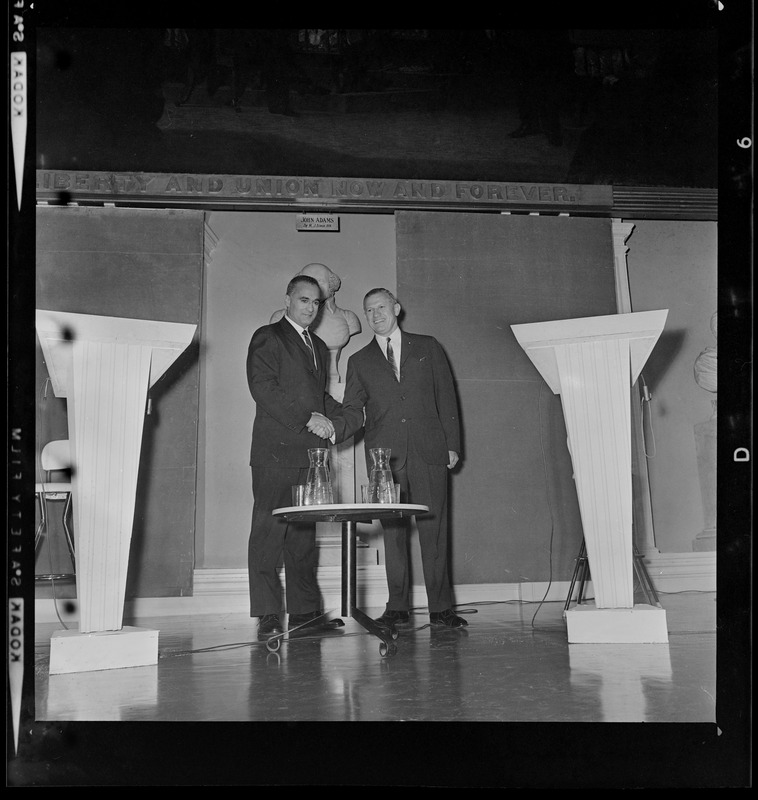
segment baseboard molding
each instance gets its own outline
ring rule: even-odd
[[[716,551],[703,552],[695,551],[688,553],[662,553],[652,551],[645,554],[643,559],[655,587],[659,592],[704,591],[716,592],[717,587]]]
[[[129,620],[153,617],[210,614],[249,613],[247,569],[199,569],[194,571],[194,594],[189,597],[167,597],[137,598],[125,602],[124,618]],[[647,553],[644,560],[654,585],[660,593],[669,593],[684,591],[716,592],[716,552],[693,552],[672,554]],[[569,581],[552,582],[467,584],[455,586],[455,603],[460,607],[466,604],[515,601],[528,602],[554,602],[567,600]],[[357,566],[356,604],[362,609],[383,609],[387,600],[386,580],[383,565]],[[52,599],[38,599],[35,603],[35,621],[52,622],[59,620],[67,624],[78,620],[78,603],[73,599],[58,604]],[[321,566],[317,572],[325,608],[339,611],[341,607],[341,566]],[[424,586],[413,586],[411,603],[414,608],[425,609],[428,603]],[[585,588],[585,596],[592,597],[592,586],[590,581]]]

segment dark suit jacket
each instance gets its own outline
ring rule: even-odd
[[[319,368],[315,368],[311,354],[303,338],[286,318],[255,330],[249,345],[247,360],[247,376],[249,388],[256,405],[251,447],[250,466],[289,467],[303,467],[309,464],[307,449],[328,446],[328,442],[309,432],[306,427],[312,412],[317,411],[331,417],[342,407],[326,392],[329,364],[329,353],[326,344],[317,336],[311,333]]]
[[[363,425],[363,411],[365,407],[365,444],[368,475],[371,468],[370,449],[376,447],[391,447],[391,468],[399,468],[405,464],[411,441],[426,463],[448,465],[450,451],[460,453],[461,440],[457,399],[452,374],[442,347],[433,337],[402,332],[400,381],[395,380],[392,369],[375,338],[361,350],[351,355],[348,361],[342,411],[334,422],[339,441],[355,434]]]

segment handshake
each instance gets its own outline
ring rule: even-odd
[[[318,412],[312,412],[311,418],[307,424],[307,430],[323,439],[334,440],[335,432],[334,426],[328,418]]]

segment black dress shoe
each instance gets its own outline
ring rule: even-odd
[[[432,625],[441,625],[452,628],[457,628],[467,626],[468,622],[464,619],[453,612],[452,609],[447,609],[441,612],[430,612],[430,621]]]
[[[288,621],[288,629],[292,629],[301,625],[303,625],[322,616],[322,611],[316,611],[300,614],[289,614]]]
[[[387,627],[392,627],[396,625],[409,624],[409,612],[406,611],[392,610],[387,609],[380,617],[374,621],[378,624]]]
[[[267,614],[259,618],[258,637],[266,637],[283,633],[283,629],[277,614]]]

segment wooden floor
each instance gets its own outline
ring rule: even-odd
[[[288,785],[311,784],[517,786],[625,786],[624,780],[640,780],[645,766],[637,758],[649,748],[634,739],[642,731],[651,748],[657,734],[679,732],[669,748],[686,763],[684,731],[692,731],[695,742],[716,735],[716,595],[707,591],[661,595],[670,637],[665,644],[568,644],[562,603],[481,603],[457,608],[470,624],[458,630],[429,627],[427,609],[415,609],[410,626],[399,629],[395,654],[382,655],[381,642],[349,617],[338,632],[286,640],[275,653],[256,639],[256,622],[242,613],[125,620],[125,624],[160,630],[158,665],[68,674],[49,675],[50,636],[61,624],[36,624],[34,673],[36,750],[22,731],[20,754],[33,754],[15,763],[25,785],[73,784],[144,785]],[[707,779],[688,766],[682,785],[707,786]],[[554,757],[575,759],[552,771],[532,765],[536,753],[546,767]],[[315,764],[305,777],[297,777],[299,766]],[[372,723],[358,726],[332,726],[337,722]],[[382,609],[364,609],[373,616]]]

